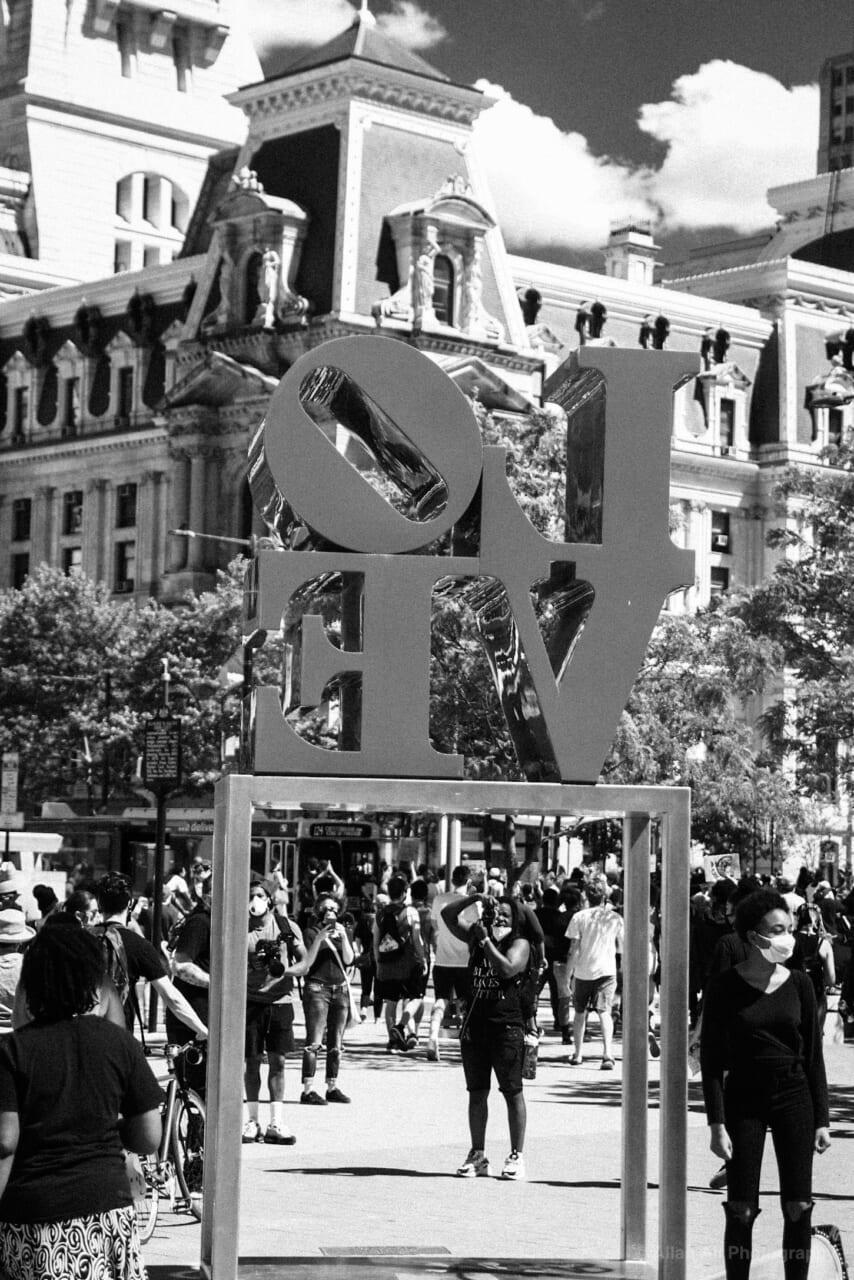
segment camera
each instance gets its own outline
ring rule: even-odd
[[[284,976],[285,968],[281,958],[281,942],[269,940],[257,940],[254,957],[262,962],[269,972],[271,977],[278,978]]]
[[[496,920],[498,912],[496,900],[490,896],[486,896],[482,902],[482,915],[481,919],[484,926],[490,933]]]

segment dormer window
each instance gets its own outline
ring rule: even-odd
[[[378,323],[399,321],[426,332],[440,328],[453,328],[478,341],[497,342],[503,337],[503,325],[487,312],[483,303],[485,234],[496,225],[490,214],[473,197],[464,178],[452,176],[435,196],[397,206],[386,219],[394,243],[398,289],[371,308]]]
[[[812,443],[817,450],[842,445],[854,426],[854,374],[845,366],[845,356],[851,353],[837,350],[832,357],[830,369],[816,378],[806,386],[805,406],[810,415],[812,423]]]
[[[434,269],[433,292],[433,308],[437,322],[450,326],[454,325],[454,271],[452,262],[447,255],[440,254],[435,258]]]

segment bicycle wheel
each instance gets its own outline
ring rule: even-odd
[[[177,1182],[182,1195],[187,1200],[189,1209],[198,1220],[202,1218],[202,1205],[205,1115],[205,1104],[195,1091],[189,1090],[176,1100],[171,1140]]]
[[[147,1242],[153,1234],[158,1214],[159,1196],[158,1173],[156,1156],[148,1156],[138,1157],[142,1178],[133,1179],[132,1188],[138,1233],[141,1244]]]

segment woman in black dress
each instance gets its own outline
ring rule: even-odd
[[[746,959],[711,979],[705,993],[701,1043],[703,1084],[712,1151],[726,1162],[728,1194],[724,1243],[727,1280],[747,1280],[750,1271],[752,1227],[758,1213],[760,1173],[766,1134],[770,1127],[777,1158],[784,1223],[783,1250],[785,1280],[806,1280],[810,1259],[813,1152],[823,1153],[829,1146],[827,1088],[814,991],[808,976],[785,967],[794,949],[791,916],[784,898],[774,890],[759,890],[742,899],[736,911],[735,930],[750,949]]]

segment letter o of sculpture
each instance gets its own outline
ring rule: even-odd
[[[368,553],[414,552],[442,536],[464,514],[479,484],[482,468],[482,447],[479,427],[468,401],[441,368],[418,350],[392,339],[365,336],[330,340],[300,357],[283,377],[270,402],[263,431],[263,465],[287,504],[311,530],[344,549]],[[324,416],[334,425],[339,409],[329,410],[330,396],[343,386],[342,402],[352,410],[354,421],[344,425],[368,428],[357,432],[377,458],[381,471],[432,476],[436,484],[425,484],[427,492],[441,491],[440,502],[432,501],[427,517],[415,520],[395,508],[336,447],[317,419]]]

